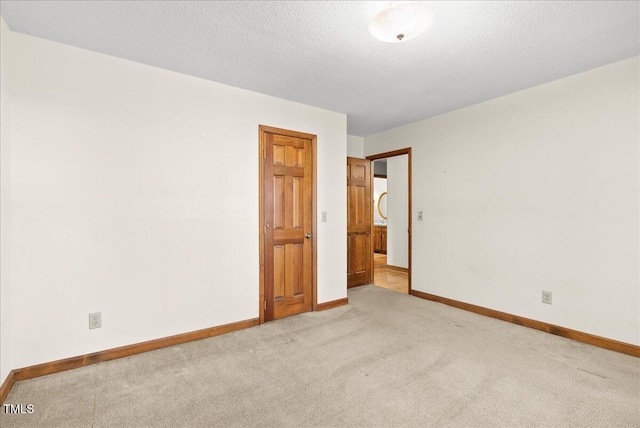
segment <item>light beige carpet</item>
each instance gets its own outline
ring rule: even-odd
[[[33,415],[9,415],[0,412],[1,428],[52,426],[69,427],[216,426],[223,427],[292,426],[433,427],[446,426],[467,427],[640,427],[640,359],[605,350],[372,286],[364,286],[349,291],[350,305],[323,312],[305,314],[226,335],[18,383],[4,402],[35,405]]]

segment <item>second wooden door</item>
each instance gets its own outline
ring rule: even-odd
[[[371,186],[371,162],[368,160],[348,157],[347,162],[347,282],[347,287],[352,287],[371,283],[372,255],[371,243],[372,213]]]

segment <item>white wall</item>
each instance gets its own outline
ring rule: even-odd
[[[20,367],[258,317],[258,124],[317,134],[317,211],[328,211],[330,222],[318,222],[318,303],[346,297],[346,184],[346,116],[275,98],[24,35],[13,32],[12,45],[14,68],[12,119],[12,213],[13,367]],[[103,328],[88,331],[88,312],[102,311]]]
[[[413,147],[413,289],[547,322],[633,344],[640,345],[639,216],[639,172],[640,110],[639,57],[630,59],[436,117],[365,138],[365,155],[406,147]],[[542,289],[553,292],[553,306],[541,304]],[[425,221],[416,221],[417,210],[424,210]]]
[[[378,201],[382,193],[387,192],[387,178],[374,177],[373,201],[374,223],[381,223],[379,222],[385,223],[387,219],[383,219],[380,215],[378,209]]]
[[[363,148],[364,138],[362,137],[347,135],[347,156],[350,157],[360,158],[364,158],[364,153]]]
[[[11,78],[11,34],[4,20],[0,16],[0,385],[5,380],[12,368],[11,363],[11,291],[10,280],[11,276],[10,255],[10,156],[11,120],[10,114],[11,106],[10,82]]]
[[[387,264],[398,267],[408,268],[408,155],[402,155],[387,158],[387,187],[388,191],[387,200],[388,219],[387,234]]]

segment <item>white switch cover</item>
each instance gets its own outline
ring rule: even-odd
[[[423,211],[418,211],[418,219],[419,221],[423,221]]]
[[[321,215],[322,220],[321,221],[323,222],[327,222],[327,212],[322,212]]]

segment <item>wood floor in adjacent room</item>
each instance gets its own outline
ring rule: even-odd
[[[1,428],[28,427],[360,427],[637,427],[640,420],[640,359],[370,285],[348,289],[349,304],[322,312],[311,312],[211,338],[16,383],[4,403],[33,405],[33,414],[0,414]]]
[[[374,253],[374,285],[401,293],[408,294],[408,273],[388,268],[387,263],[387,254]]]

